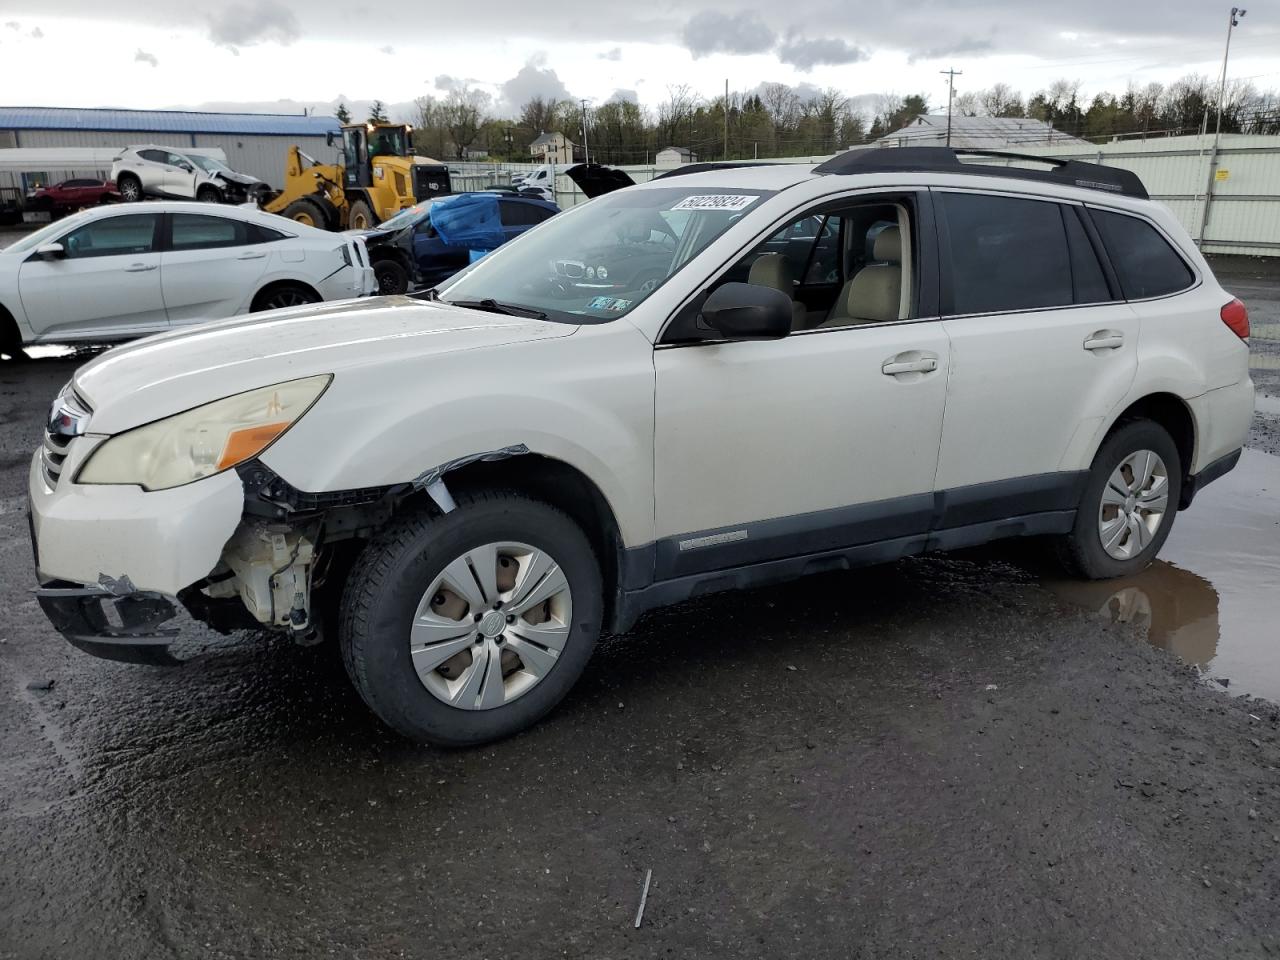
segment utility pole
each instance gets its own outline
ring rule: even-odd
[[[580,100],[582,115],[582,124],[584,157],[584,162],[589,163],[590,161],[588,137],[587,104],[589,100],[585,98]]]
[[[729,113],[729,82],[726,77],[725,84],[725,95],[723,104],[724,112],[724,160],[728,162],[729,156],[729,125],[728,121]]]
[[[1218,167],[1220,134],[1231,38],[1233,29],[1239,25],[1239,19],[1245,16],[1247,11],[1243,8],[1231,7],[1221,76],[1214,139],[1211,152],[1210,165],[1202,211],[1199,234],[1197,240],[1197,246],[1202,247],[1209,217],[1210,205],[1214,189]]]
[[[946,146],[950,147],[951,143],[952,121],[952,107],[954,96],[954,80],[955,76],[962,75],[962,71],[958,71],[953,68],[945,71],[939,71],[940,74],[948,76],[949,93],[948,97],[947,120]]]

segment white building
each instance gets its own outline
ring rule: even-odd
[[[563,134],[558,132],[549,133],[543,132],[540,136],[533,140],[529,148],[531,156],[538,164],[555,164],[561,166],[567,166],[573,164],[577,158],[579,148]]]
[[[1087,141],[1062,133],[1043,121],[1029,118],[975,117],[952,115],[950,145],[969,149],[1016,150],[1023,147],[1087,145]],[[907,125],[873,142],[874,147],[926,146],[945,146],[947,142],[947,115],[919,115]]]
[[[672,168],[697,162],[697,156],[692,150],[682,147],[670,146],[656,153],[655,158],[655,166],[663,168]]]

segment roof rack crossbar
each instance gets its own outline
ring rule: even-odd
[[[940,147],[891,147],[865,149],[841,153],[814,168],[816,174],[835,175],[880,172],[949,172],[1059,183],[1142,199],[1150,198],[1140,178],[1132,171],[1083,161],[992,150]],[[1030,169],[1000,165],[965,164],[960,156],[977,156],[1042,164],[1053,169]]]

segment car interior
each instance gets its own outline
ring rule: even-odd
[[[844,206],[820,213],[808,214],[789,223],[740,260],[719,282],[737,281],[768,286],[786,293],[793,300],[793,330],[800,331],[907,319],[911,315],[913,282],[912,263],[913,239],[911,214],[906,202],[879,202]]]

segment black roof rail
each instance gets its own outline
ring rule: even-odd
[[[1150,199],[1140,178],[1133,171],[1070,159],[1063,159],[991,150],[939,147],[887,147],[862,149],[839,154],[814,168],[817,174],[842,175],[878,172],[949,172],[1051,182],[1119,194],[1140,199]],[[974,156],[1050,165],[1050,170],[997,165],[962,163],[961,156]]]
[[[701,162],[683,165],[672,170],[662,173],[652,179],[656,180],[710,171],[776,165],[766,161],[750,161],[741,161]]]

